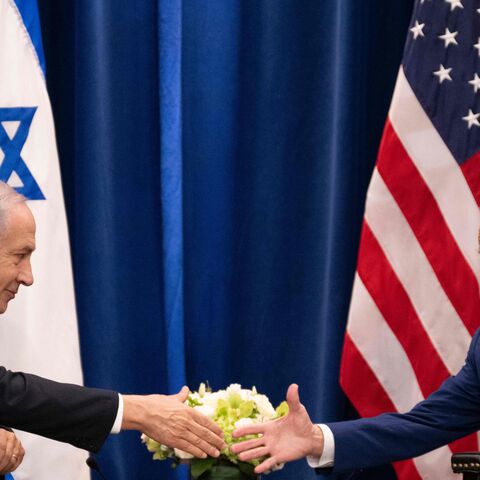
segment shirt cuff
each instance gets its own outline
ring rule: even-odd
[[[121,394],[118,394],[119,400],[117,414],[112,429],[110,433],[112,434],[116,434],[120,433],[122,425],[123,419],[124,405],[123,398]]]
[[[331,430],[327,425],[323,424],[318,425],[321,430],[323,434],[324,440],[324,445],[323,452],[320,458],[319,457],[307,456],[307,461],[310,467],[315,468],[323,468],[332,467],[334,463],[334,459],[335,447],[334,438],[333,434]]]

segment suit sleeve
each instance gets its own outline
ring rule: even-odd
[[[327,424],[333,432],[335,443],[334,473],[371,467],[418,456],[476,431],[480,429],[480,384],[478,376],[476,353],[479,346],[479,332],[477,331],[469,350],[465,365],[456,376],[451,377],[442,384],[440,388],[410,411],[403,414],[390,413],[371,418]]]
[[[59,383],[26,373],[12,372],[0,366],[0,424],[9,427],[25,431],[70,444],[80,448],[94,452],[98,451],[109,434],[113,425],[118,409],[118,394],[112,391],[88,388],[70,384]]]

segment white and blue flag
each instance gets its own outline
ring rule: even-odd
[[[45,68],[36,0],[0,0],[0,179],[7,182],[28,198],[37,223],[37,250],[31,258],[35,281],[34,286],[20,289],[17,299],[9,305],[7,313],[0,318],[0,364],[10,369],[26,371],[60,381],[82,384],[82,379],[72,271],[67,226],[52,113],[45,82]],[[14,474],[15,480],[85,480],[90,477],[85,463],[86,453],[68,445],[19,432],[26,453],[23,464]]]

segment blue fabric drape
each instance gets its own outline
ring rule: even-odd
[[[185,383],[184,321],[183,268],[183,193],[182,106],[181,62],[182,58],[182,6],[180,0],[159,3],[158,23],[159,41],[159,82],[160,154],[161,192],[164,276],[164,299],[165,309],[164,314],[167,336],[167,347],[168,385],[170,391],[178,391]]]
[[[85,382],[126,392],[174,392],[185,381],[193,388],[206,379],[216,389],[233,382],[255,386],[280,403],[290,382],[299,382],[302,399],[315,420],[344,419],[347,405],[338,385],[339,360],[354,271],[364,199],[400,59],[412,5],[412,1],[354,0],[236,0],[80,1],[40,0],[49,89],[54,107],[71,236]],[[98,459],[108,478],[174,478],[168,467],[152,461],[133,432],[109,439]],[[314,478],[314,473],[301,461],[274,475],[277,480]]]

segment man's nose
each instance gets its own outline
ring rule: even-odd
[[[30,286],[33,284],[34,280],[31,265],[29,260],[27,263],[26,261],[24,266],[21,270],[17,278],[18,282],[26,286]]]

